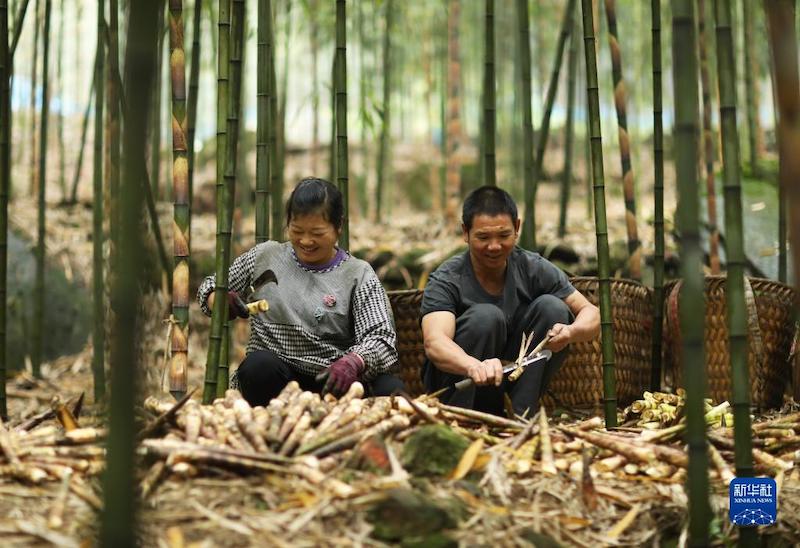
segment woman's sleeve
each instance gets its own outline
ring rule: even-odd
[[[380,281],[372,272],[356,290],[353,299],[353,307],[355,338],[355,344],[347,351],[358,353],[365,361],[365,380],[371,380],[380,374],[389,372],[399,360],[395,346],[396,342],[396,333],[392,323],[388,307],[388,300]]]
[[[251,282],[255,265],[256,247],[252,248],[237,258],[230,267],[228,276],[229,280],[229,290],[240,292]],[[209,317],[213,314],[208,305],[208,298],[216,287],[216,279],[215,274],[205,278],[198,288],[197,299],[202,312]]]

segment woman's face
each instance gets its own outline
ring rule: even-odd
[[[335,245],[340,234],[338,229],[320,213],[312,213],[292,217],[288,226],[289,239],[299,260],[307,264],[316,265],[322,265],[332,260],[336,252]]]

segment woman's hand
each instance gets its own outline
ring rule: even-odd
[[[364,359],[356,353],[348,353],[332,363],[327,369],[328,377],[322,392],[324,394],[328,392],[332,393],[337,398],[346,393],[352,383],[358,380],[365,367]]]
[[[249,311],[245,303],[237,293],[233,291],[229,291],[227,294],[228,312],[228,320],[231,321],[238,317],[246,320],[249,316]],[[215,298],[215,292],[212,292],[208,297],[207,302],[209,309],[213,310]]]

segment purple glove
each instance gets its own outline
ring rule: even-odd
[[[339,397],[347,391],[353,382],[357,381],[365,366],[363,358],[359,355],[355,353],[348,353],[343,356],[331,364],[328,368],[328,378],[322,393],[331,392],[334,396]]]
[[[228,319],[233,321],[236,317],[247,319],[249,316],[249,312],[246,305],[237,292],[232,291],[228,291],[227,295],[228,305]]]

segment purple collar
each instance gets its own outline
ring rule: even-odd
[[[309,271],[316,272],[320,272],[329,271],[335,268],[347,258],[348,253],[341,248],[337,248],[337,251],[335,255],[329,262],[319,265],[314,265],[306,263],[300,260],[292,247],[292,252],[298,265]]]

